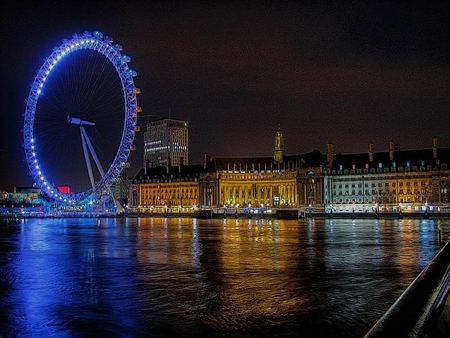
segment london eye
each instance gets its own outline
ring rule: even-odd
[[[139,130],[137,123],[137,113],[141,110],[137,103],[136,95],[140,92],[133,83],[137,72],[127,65],[132,59],[127,55],[122,53],[122,47],[100,32],[96,31],[92,33],[74,34],[71,39],[63,40],[44,61],[33,82],[26,103],[23,133],[25,154],[30,173],[45,199],[58,205],[83,207],[97,202],[102,199],[111,197],[110,187],[118,178],[123,168],[127,166],[130,152],[136,148],[133,143],[135,132]]]

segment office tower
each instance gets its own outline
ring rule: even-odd
[[[163,166],[167,168],[174,166],[183,166],[188,165],[188,127],[187,122],[177,119],[165,118],[150,122],[147,125],[147,130],[144,134],[144,168],[154,168],[159,166]]]

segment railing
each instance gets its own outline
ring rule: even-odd
[[[381,337],[450,337],[450,312],[449,305],[447,299],[450,292],[450,240],[444,246],[427,266],[416,278],[388,310],[376,323],[365,336],[366,338]]]

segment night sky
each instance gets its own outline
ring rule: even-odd
[[[98,30],[112,37],[132,59],[130,66],[139,72],[134,84],[142,90],[137,100],[143,111],[138,123],[144,131],[147,121],[168,116],[189,121],[190,164],[201,163],[204,152],[219,157],[249,157],[272,156],[275,134],[279,125],[285,137],[286,152],[289,156],[317,149],[325,153],[327,142],[333,142],[335,153],[367,152],[370,140],[375,143],[375,151],[387,151],[391,138],[405,150],[431,148],[433,136],[438,136],[441,147],[450,147],[450,2],[357,1],[353,2],[289,1],[258,2],[250,1],[100,1],[68,3],[39,1],[33,2],[5,1],[0,5],[1,25],[0,190],[12,191],[14,186],[30,186],[32,182],[22,146],[23,113],[31,84],[45,57],[65,39],[70,39],[73,33]],[[135,138],[137,149],[130,157],[130,177],[138,172],[143,163],[143,130]]]

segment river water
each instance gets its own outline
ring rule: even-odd
[[[202,220],[187,218],[135,218],[129,219],[86,218],[82,219],[28,219],[19,224],[0,224],[0,307],[0,337],[81,337],[92,336],[125,337],[283,337],[291,336],[316,337],[362,337],[430,261],[450,237],[450,221],[426,220],[338,220],[283,220],[227,219]]]

